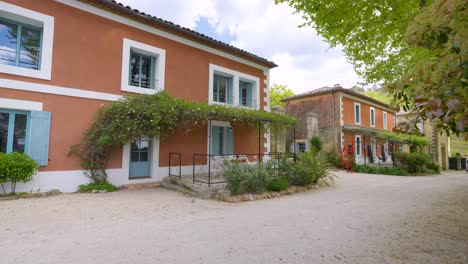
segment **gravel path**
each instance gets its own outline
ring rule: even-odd
[[[404,177],[338,173],[337,186],[273,199],[237,204],[195,199],[161,188],[125,191],[103,194],[66,194],[48,198],[0,201],[0,264],[16,263],[199,263],[382,263],[468,263],[468,173],[453,173],[430,177]]]

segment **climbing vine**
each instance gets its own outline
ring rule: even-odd
[[[131,95],[125,96],[120,100],[100,109],[95,120],[87,131],[79,144],[72,146],[70,153],[76,155],[80,158],[86,174],[95,182],[106,180],[107,176],[105,170],[111,147],[122,145],[136,138],[144,137],[155,138],[167,137],[177,129],[183,129],[187,133],[197,126],[206,125],[209,119],[223,121],[228,121],[243,125],[260,126],[274,130],[294,125],[297,119],[284,115],[245,108],[241,108],[219,105],[210,105],[206,103],[188,101],[172,97],[166,91],[150,95]]]

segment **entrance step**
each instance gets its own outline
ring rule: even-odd
[[[216,197],[219,194],[226,192],[226,184],[221,184],[211,185],[209,188],[207,184],[197,182],[193,183],[192,176],[182,176],[180,180],[178,177],[169,176],[171,177],[165,177],[161,183],[161,186],[166,188],[186,194],[197,197],[207,199]]]
[[[157,182],[142,183],[130,184],[126,184],[121,186],[120,189],[125,190],[141,189],[146,188],[160,187],[161,186],[161,182],[159,181]]]

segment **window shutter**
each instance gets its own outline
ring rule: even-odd
[[[247,106],[249,107],[253,107],[252,96],[252,84],[248,83],[250,84],[247,84],[246,89]]]
[[[31,111],[30,126],[30,134],[29,153],[30,157],[36,161],[40,166],[47,166],[48,164],[49,141],[50,137],[50,131],[51,113],[42,111]]]
[[[219,138],[219,127],[213,126],[212,125],[211,132],[211,154],[217,155],[221,154],[219,152],[219,143],[220,145]]]
[[[224,154],[233,154],[233,145],[234,141],[233,136],[233,128],[226,127],[227,142],[226,153]]]
[[[227,101],[228,104],[232,104],[233,98],[233,80],[232,78],[228,78],[228,86],[227,97],[228,97],[226,101]]]

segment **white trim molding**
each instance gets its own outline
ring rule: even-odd
[[[166,51],[163,49],[128,39],[124,38],[123,41],[122,62],[121,81],[121,90],[128,92],[144,94],[154,94],[164,89],[165,77]],[[131,51],[134,51],[155,58],[155,68],[153,73],[154,75],[154,81],[155,83],[153,89],[146,88],[142,88],[129,85],[129,77],[130,55]]]
[[[0,72],[3,73],[34,78],[40,79],[51,80],[53,46],[54,28],[54,17],[4,2],[0,1],[0,17],[42,28],[42,39],[39,70],[24,68],[17,66],[15,66],[0,64]]]
[[[209,104],[220,104],[228,106],[242,107],[239,103],[239,81],[245,81],[253,83],[252,88],[254,89],[253,96],[255,98],[252,98],[256,103],[255,107],[250,107],[253,109],[260,109],[260,78],[240,72],[210,63],[209,66],[209,81],[208,92],[209,96],[208,100]],[[233,97],[233,104],[221,103],[213,101],[213,95],[214,75],[217,74],[229,77],[233,79],[233,85],[232,89]]]
[[[176,42],[202,50],[240,63],[259,69],[263,70],[268,69],[268,67],[249,61],[219,50],[176,35],[136,21],[99,8],[93,6],[79,1],[73,0],[54,0],[61,3],[107,19],[148,32],[152,34],[166,38]]]
[[[33,111],[42,111],[43,109],[43,104],[44,103],[40,102],[21,100],[12,99],[0,98],[0,108],[7,109],[20,110]]]
[[[0,89],[10,89],[51,94],[83,98],[100,100],[109,101],[116,101],[123,97],[121,95],[113,94],[90,91],[73,88],[69,88],[28,82],[6,79],[0,79]]]

